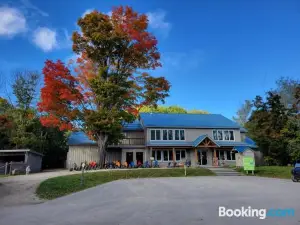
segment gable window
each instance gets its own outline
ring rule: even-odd
[[[161,130],[156,130],[152,129],[150,132],[150,137],[151,135],[150,139],[153,140],[161,140]]]
[[[213,130],[213,139],[216,140],[234,141],[234,131],[230,130]]]

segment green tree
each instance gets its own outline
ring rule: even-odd
[[[287,144],[286,139],[282,136],[281,131],[285,126],[288,120],[287,112],[284,106],[280,100],[280,96],[271,92],[268,92],[266,101],[263,101],[262,97],[257,96],[253,104],[255,108],[254,109],[246,125],[250,136],[255,140],[259,147],[266,157],[271,157],[276,164],[285,165],[290,161],[289,156],[286,150],[286,146]]]

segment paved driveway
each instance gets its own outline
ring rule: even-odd
[[[0,178],[0,211],[2,207],[21,205],[36,204],[42,202],[36,198],[35,193],[36,188],[40,182],[47,179],[47,178],[66,175],[72,174],[67,170],[55,170],[53,171],[44,172],[35,174],[15,176]],[[73,174],[77,172],[72,172]]]
[[[146,224],[156,225],[163,224],[180,225],[185,224],[189,225],[198,224],[215,225],[222,224],[235,225],[278,224],[293,225],[300,224],[300,184],[285,180],[251,177],[243,176],[239,177],[208,177],[141,179],[131,180],[121,180],[109,183],[61,198],[36,205],[7,207],[0,210],[0,224],[45,225],[83,225],[127,225]],[[243,206],[255,208],[295,208],[295,216],[287,218],[269,218],[262,220],[255,218],[218,218],[218,206],[225,206],[229,208],[239,208]]]

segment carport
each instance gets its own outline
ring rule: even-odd
[[[21,172],[25,172],[26,167],[29,165],[31,170],[31,172],[37,172],[41,171],[42,160],[43,154],[33,151],[29,149],[15,149],[13,150],[0,150],[0,174],[8,173],[15,169]]]

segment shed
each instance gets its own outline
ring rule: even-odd
[[[0,168],[4,168],[5,163],[10,163],[9,167],[8,165],[8,170],[11,171],[15,169],[16,169],[24,173],[26,168],[29,164],[32,173],[33,172],[39,172],[41,171],[42,161],[43,154],[33,151],[29,149],[14,149],[12,150],[0,150]],[[0,170],[0,173],[4,173],[4,171]]]

